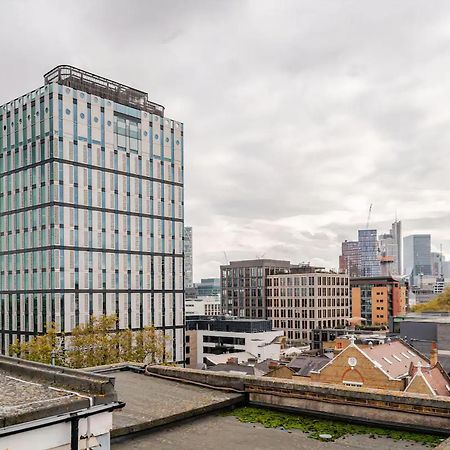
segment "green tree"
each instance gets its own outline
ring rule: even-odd
[[[65,361],[65,357],[62,344],[63,336],[58,334],[55,322],[48,325],[46,334],[34,337],[27,342],[21,342],[18,340],[10,346],[10,355],[17,356],[29,360],[43,363],[59,365],[64,365]]]
[[[137,331],[117,329],[117,317],[111,316],[91,317],[88,323],[80,325],[74,328],[70,335],[63,336],[58,334],[54,325],[50,327],[45,335],[32,338],[29,342],[22,343],[17,342],[10,346],[10,353],[21,358],[48,363],[54,362],[56,364],[76,368],[83,368],[129,361],[138,362],[163,363],[171,356],[166,352],[167,337],[153,327],[146,327],[142,330]],[[62,350],[65,345],[66,351]]]

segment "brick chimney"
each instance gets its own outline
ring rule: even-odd
[[[236,357],[232,357],[228,358],[228,359],[226,363],[229,364],[233,364],[237,365],[238,363],[238,358]]]
[[[431,367],[433,367],[437,364],[438,360],[438,351],[436,342],[432,342],[431,350],[430,355],[430,363]]]

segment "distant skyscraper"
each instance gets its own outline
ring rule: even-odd
[[[417,234],[405,237],[403,241],[404,251],[404,274],[411,277],[412,282],[415,283],[420,275],[432,275],[431,264],[431,238],[430,234]]]
[[[379,250],[377,236],[377,230],[373,229],[367,230],[358,230],[359,255],[360,259],[359,267],[360,269],[360,276],[367,277],[379,276],[381,272],[378,250]]]
[[[401,242],[401,221],[395,221],[392,225],[390,232],[379,236],[380,264],[381,262],[381,275],[385,276],[394,275],[401,275],[401,251],[402,247]]]
[[[349,241],[345,240],[347,241],[342,242],[342,253],[339,258],[339,268],[341,272],[345,272],[351,277],[358,277],[360,274],[359,265],[360,261],[359,250],[359,245],[358,241]]]
[[[184,249],[185,257],[184,262],[185,284],[185,288],[193,288],[193,234],[192,227],[184,227],[185,232]]]

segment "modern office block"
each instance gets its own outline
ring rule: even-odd
[[[231,261],[229,265],[221,266],[221,283],[223,312],[242,318],[266,318],[266,277],[276,271],[280,270],[289,271],[291,265],[289,261],[265,259],[257,259],[255,260]]]
[[[61,332],[67,333],[93,315],[117,314],[120,328],[140,329],[151,324],[168,336],[168,351],[175,362],[184,360],[183,234],[183,124],[165,117],[163,107],[148,100],[147,93],[69,66],[59,66],[45,75],[45,85],[0,107],[0,348],[3,353],[16,338],[24,340],[45,330],[48,323],[55,322]]]
[[[379,250],[377,236],[377,230],[373,229],[366,229],[362,230],[358,230],[359,253],[360,259],[359,268],[361,277],[368,277],[379,276],[381,271],[380,262],[378,251]]]
[[[418,285],[420,277],[425,276],[432,275],[431,258],[431,235],[427,234],[417,234],[404,237],[404,274],[411,277],[411,285]]]
[[[348,274],[338,274],[312,268],[293,269],[288,273],[276,273],[267,277],[267,315],[272,321],[274,329],[281,329],[289,341],[302,341],[308,343],[313,342],[313,329],[320,328],[345,327],[350,316],[349,279]]]
[[[395,221],[392,225],[390,232],[379,236],[379,255],[381,270],[381,276],[398,276],[402,274],[402,261],[401,256],[402,252],[401,221]]]

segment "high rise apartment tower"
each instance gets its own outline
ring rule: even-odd
[[[151,324],[169,336],[168,350],[175,361],[183,361],[183,318],[184,314],[183,283],[183,124],[165,117],[163,107],[148,100],[146,93],[70,66],[59,66],[45,75],[45,85],[0,107],[0,349],[4,353],[15,339],[25,340],[33,335],[45,332],[47,323],[56,322],[61,332],[69,333],[74,326],[86,322],[91,315],[117,314],[120,328],[138,329]]]

